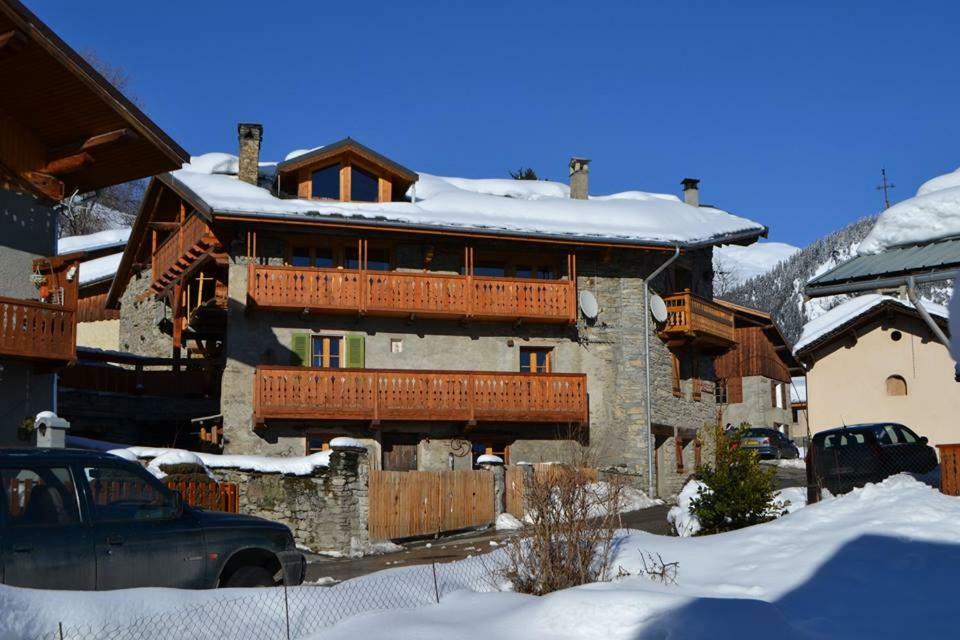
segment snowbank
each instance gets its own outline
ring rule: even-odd
[[[693,244],[717,241],[742,234],[761,233],[764,228],[758,223],[709,207],[690,207],[672,195],[637,192],[580,200],[570,199],[568,186],[557,182],[443,177],[422,173],[410,194],[417,202],[364,203],[321,202],[314,200],[277,198],[267,190],[238,180],[236,176],[236,156],[214,153],[196,157],[171,175],[219,212],[298,217],[302,216],[370,220],[420,226],[501,231],[538,235],[588,237],[627,241]]]
[[[874,227],[859,246],[859,254],[876,254],[895,246],[925,242],[960,235],[960,168],[956,171],[934,178],[921,185],[915,196],[894,205],[880,214]]]
[[[185,450],[136,446],[125,448],[139,459],[150,458],[157,458],[171,454],[188,454],[194,457],[209,469],[224,468],[229,468],[267,473],[280,473],[292,475],[311,475],[316,468],[329,466],[330,451],[319,452],[308,456],[294,457],[243,455],[224,455],[189,452]],[[164,464],[173,464],[165,460]]]
[[[386,570],[327,588],[305,587],[290,589],[291,622],[296,638],[394,640],[401,637],[423,640],[527,640],[534,638],[626,640],[676,638],[685,640],[859,638],[898,640],[905,638],[953,637],[960,624],[955,588],[960,562],[960,499],[943,495],[906,476],[898,476],[838,498],[807,507],[771,522],[729,533],[697,538],[665,537],[642,532],[623,532],[612,566],[631,574],[623,579],[566,590],[541,598],[512,593],[472,593],[462,589],[493,590],[493,581],[483,578],[504,561],[504,550],[446,565],[438,565],[441,605],[428,604],[434,594],[431,567],[405,567]],[[38,591],[0,587],[0,638],[52,637],[60,620],[67,626],[145,619],[158,639],[155,615],[190,609],[193,617],[206,610],[217,623],[190,637],[210,637],[210,629],[239,624],[258,629],[262,637],[283,637],[282,590],[187,591],[156,589],[86,593]],[[666,562],[679,562],[676,585],[663,585],[643,574],[643,553],[658,554]],[[298,631],[302,623],[323,618],[335,622],[341,615],[327,617],[332,609],[354,616],[308,635]],[[303,602],[318,593],[307,609]]]
[[[878,294],[866,294],[847,300],[805,324],[802,330],[801,336],[794,346],[794,354],[826,335],[865,314],[880,305],[886,303],[899,305],[905,308],[915,309],[911,302],[890,296]],[[950,316],[947,307],[922,299],[921,304],[932,315],[946,319]]]
[[[707,486],[702,482],[695,480],[691,480],[686,483],[677,497],[677,505],[670,509],[667,516],[667,520],[677,534],[682,537],[688,537],[696,535],[701,529],[700,521],[690,512],[691,501],[699,495],[701,489],[708,491]]]
[[[512,531],[521,529],[524,526],[522,522],[510,513],[503,513],[498,515],[495,522],[495,528],[499,531]]]

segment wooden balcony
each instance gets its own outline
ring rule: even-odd
[[[188,271],[216,244],[216,240],[207,224],[198,215],[191,215],[153,252],[152,275],[154,280],[151,286],[156,293],[161,293]]]
[[[260,308],[326,312],[348,312],[384,316],[403,316],[412,315],[429,318],[465,318],[494,321],[518,321],[557,323],[574,323],[576,319],[576,287],[570,280],[544,280],[396,271],[375,271],[250,265],[248,292],[250,301]]]
[[[76,312],[68,307],[35,301],[0,297],[0,355],[12,357],[66,362],[75,359],[75,350]]]
[[[736,342],[733,312],[727,308],[692,294],[688,291],[664,296],[669,316],[660,332],[663,337],[675,345],[688,344],[710,347],[728,347]]]
[[[588,423],[588,406],[585,374],[348,369],[328,369],[297,367],[261,366],[255,370],[254,411],[257,424],[272,419],[303,420],[359,420],[377,423],[384,421],[455,421],[470,425],[482,422],[574,423],[580,425]]]

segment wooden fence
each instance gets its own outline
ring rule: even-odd
[[[526,489],[529,482],[554,482],[563,475],[571,473],[575,469],[567,465],[547,463],[541,463],[532,465],[512,465],[505,468],[505,510],[515,517],[522,520],[526,513]],[[593,468],[576,468],[576,472],[589,482],[598,482],[598,470]]]
[[[397,539],[438,533],[488,525],[495,519],[493,477],[489,471],[445,471],[433,472],[411,471],[370,471],[368,532],[372,539]]]

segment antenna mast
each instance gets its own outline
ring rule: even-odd
[[[884,195],[885,209],[888,209],[890,206],[889,195],[889,189],[895,188],[894,184],[888,182],[885,170],[885,168],[881,169],[882,179],[882,184],[876,187],[877,190],[882,190]]]

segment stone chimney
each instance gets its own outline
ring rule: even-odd
[[[242,181],[255,185],[257,184],[259,159],[263,128],[261,124],[251,123],[238,123],[239,151],[239,161],[238,178]]]
[[[681,183],[683,187],[683,201],[687,204],[694,207],[699,207],[700,203],[699,198],[699,179],[691,178],[684,178]]]
[[[570,198],[575,199],[587,200],[589,192],[589,170],[588,166],[591,160],[583,158],[572,157],[569,164],[570,172]]]

